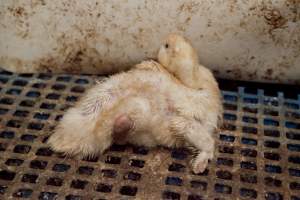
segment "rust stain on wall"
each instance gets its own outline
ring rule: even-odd
[[[300,63],[300,5],[299,0],[267,1],[257,1],[253,0],[245,1],[234,0],[222,1],[184,0],[171,2],[159,0],[123,1],[109,1],[91,0],[87,1],[65,0],[34,0],[30,1],[0,1],[0,65],[11,71],[34,72],[44,72],[95,73],[100,74],[111,73],[127,69],[134,64],[148,58],[155,58],[160,42],[168,33],[173,32],[181,33],[190,39],[198,52],[202,63],[212,69],[218,77],[248,80],[266,81],[299,82],[300,72],[298,67]]]

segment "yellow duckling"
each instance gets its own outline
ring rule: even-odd
[[[195,149],[196,155],[192,162],[192,170],[196,173],[203,172],[207,166],[208,160],[212,158],[214,153],[214,140],[212,135],[217,127],[218,122],[221,118],[222,108],[218,86],[211,72],[199,64],[197,54],[188,41],[179,35],[170,34],[159,51],[158,58],[159,63],[152,61],[145,61],[137,65],[129,71],[114,75],[92,87],[74,107],[68,110],[56,128],[54,134],[49,138],[48,143],[54,151],[63,152],[67,154],[84,157],[98,155],[108,148],[113,142],[120,143],[129,143],[151,147],[159,145],[170,147],[186,146]]]

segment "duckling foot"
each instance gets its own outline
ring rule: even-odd
[[[202,173],[204,172],[208,164],[209,157],[207,153],[205,152],[201,152],[201,153],[197,155],[195,159],[193,159],[191,165],[192,165],[192,169],[195,174]]]

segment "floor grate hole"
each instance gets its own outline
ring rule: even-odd
[[[52,87],[52,89],[59,91],[61,91],[65,89],[67,87],[65,85],[61,84],[54,84]]]
[[[295,103],[287,102],[285,102],[284,105],[286,108],[293,109],[297,109],[298,110],[299,109],[299,105]]]
[[[147,155],[149,151],[147,148],[140,146],[134,146],[133,149],[133,153],[136,154],[143,155]]]
[[[23,100],[25,101],[21,101],[19,105],[25,107],[33,107],[35,104],[35,102],[30,100]]]
[[[14,114],[14,116],[21,117],[27,117],[29,113],[29,111],[21,110],[16,110]]]
[[[279,154],[275,153],[268,152],[264,152],[264,158],[271,160],[274,160],[279,161],[281,158]]]
[[[246,116],[245,115],[242,119],[243,122],[257,124],[257,122],[258,122],[256,118]]]
[[[21,136],[21,140],[25,141],[32,142],[37,138],[37,136],[28,134],[25,134]]]
[[[88,182],[88,181],[81,180],[77,179],[78,180],[73,180],[71,183],[71,187],[77,189],[83,189],[87,186]]]
[[[289,156],[288,158],[288,162],[296,164],[300,164],[300,157],[298,156]]]
[[[27,74],[19,74],[19,76],[25,78],[29,78],[33,76],[33,74],[25,73]]]
[[[224,110],[228,110],[233,111],[237,110],[237,106],[235,104],[231,104],[225,103],[223,104]]]
[[[67,96],[66,99],[66,101],[72,102],[76,102],[78,99],[78,97],[76,96]]]
[[[0,100],[0,104],[11,105],[14,103],[14,100],[10,98],[3,98]]]
[[[0,83],[3,84],[7,83],[9,79],[8,78],[0,77]]]
[[[291,182],[290,185],[289,185],[291,190],[300,190],[300,183],[296,182]]]
[[[250,174],[244,173],[246,174],[241,174],[240,177],[240,181],[247,183],[256,184],[257,182],[257,176],[252,174]]]
[[[13,180],[16,174],[16,173],[11,171],[5,170],[1,170],[0,173],[0,179],[9,181]]]
[[[28,198],[32,195],[33,191],[34,190],[23,188],[21,189],[20,189],[13,194],[14,197],[21,198]]]
[[[31,151],[31,146],[27,145],[17,145],[15,146],[13,151],[16,153],[26,154],[29,153],[30,149]]]
[[[190,182],[190,186],[193,188],[195,188],[199,190],[203,191],[207,190],[207,183],[203,181],[200,181],[194,180]]]
[[[17,120],[9,120],[6,125],[6,126],[14,128],[20,128],[22,123],[21,121]]]
[[[41,192],[39,196],[39,200],[56,200],[58,195],[57,193],[49,192]]]
[[[289,168],[289,175],[291,176],[300,177],[300,169],[297,169]]]
[[[219,148],[219,152],[221,153],[234,154],[234,147],[226,146],[221,146],[220,144]]]
[[[55,108],[56,106],[56,104],[46,103],[42,103],[40,107],[40,108],[45,109],[51,110]]]
[[[253,127],[250,127],[246,126],[242,128],[243,133],[252,134],[257,134],[257,128]]]
[[[101,183],[97,185],[96,190],[96,191],[106,193],[110,193],[112,190],[112,185],[109,185]]]
[[[237,96],[230,95],[226,95],[225,93],[224,98],[225,101],[237,102]]]
[[[300,200],[300,197],[298,196],[296,196],[292,195],[291,198],[291,200]]]
[[[29,91],[26,95],[27,97],[36,98],[40,96],[42,94],[40,92],[36,91]]]
[[[122,186],[119,192],[121,193],[119,194],[130,196],[135,196],[137,192],[138,188],[137,190],[137,187],[129,186]]]
[[[226,135],[220,134],[219,137],[220,140],[227,142],[234,142],[235,141],[235,137],[233,136]]]
[[[229,120],[233,121],[237,120],[237,116],[233,114],[225,113],[224,113],[223,117],[225,120]]]
[[[167,177],[165,181],[165,184],[168,185],[182,186],[183,182],[183,180],[181,178],[177,177]]]
[[[257,140],[249,138],[242,137],[241,140],[242,144],[248,145],[252,145],[256,146],[257,144]]]
[[[277,137],[275,138],[280,137],[280,132],[276,130],[264,130],[264,135],[266,136],[273,137]]]
[[[274,178],[272,177],[265,177],[264,180],[265,185],[269,186],[270,187],[281,187],[282,185],[282,181]]]
[[[92,174],[94,170],[94,168],[86,166],[82,166],[78,168],[77,173],[87,175],[92,175]]]
[[[232,193],[232,188],[230,186],[222,184],[220,184],[216,183],[214,189],[215,187],[215,192],[219,193],[230,194]]]
[[[240,163],[240,167],[243,169],[253,170],[257,170],[257,166],[255,162],[247,161],[243,161]]]
[[[280,147],[280,143],[276,141],[271,141],[267,140],[269,141],[264,141],[264,146],[270,148],[279,148]]]
[[[36,83],[32,85],[33,88],[40,89],[44,89],[47,85],[44,83],[39,82],[41,83]]]
[[[24,161],[20,159],[10,159],[12,158],[8,159],[7,160],[5,163],[6,165],[11,166],[18,166],[22,165]]]
[[[253,149],[241,149],[241,155],[247,157],[256,157],[257,155],[257,151]]]
[[[285,125],[287,128],[294,129],[300,129],[300,123],[290,122],[286,122]]]
[[[120,157],[108,156],[107,156],[105,160],[105,163],[114,164],[120,164],[121,162],[121,158]]]
[[[300,140],[300,133],[291,132],[287,132],[286,135],[287,138],[289,139],[296,140]]]
[[[37,183],[37,181],[38,175],[32,174],[24,174],[22,178],[22,182],[31,183]]]
[[[256,98],[245,97],[247,98],[243,98],[243,102],[245,103],[254,104],[258,104],[258,99]]]
[[[228,171],[224,170],[220,170],[216,172],[216,174],[217,178],[221,179],[230,180],[232,179],[232,174]]]
[[[75,82],[75,83],[80,84],[87,84],[90,82],[86,79],[77,79]]]
[[[30,129],[35,130],[39,130],[43,129],[44,125],[45,124],[32,122],[30,123],[29,123],[27,128]]]
[[[141,174],[136,172],[129,172],[127,173],[123,176],[124,181],[125,180],[139,181],[141,178]]]
[[[68,200],[83,200],[84,198],[82,196],[74,195],[67,195],[65,199]]]
[[[7,147],[7,144],[5,143],[0,143],[0,152],[3,151],[5,151]]]
[[[36,119],[43,120],[47,120],[50,116],[50,114],[44,113],[35,113],[34,118]]]
[[[169,191],[164,191],[162,195],[162,198],[165,200],[180,200],[180,194],[175,192]]]
[[[41,169],[41,170],[45,169],[48,163],[47,162],[47,161],[34,160],[30,162],[30,168],[35,169]]]
[[[246,106],[247,107],[243,107],[243,111],[245,112],[252,113],[256,114],[258,111],[258,109],[254,107]]]
[[[53,171],[60,172],[64,172],[68,171],[71,167],[70,165],[64,164],[55,164],[52,169]]]
[[[29,83],[25,80],[18,79],[18,80],[13,81],[13,83],[12,84],[16,86],[24,86],[28,84]]]
[[[52,75],[44,73],[42,73],[37,77],[40,79],[44,80],[48,80],[52,78]]]
[[[280,166],[272,165],[265,165],[265,172],[272,173],[282,173],[282,170]]]
[[[173,163],[169,166],[168,170],[172,172],[184,172],[185,170],[185,166],[181,164],[177,163]]]
[[[4,108],[0,108],[0,115],[2,115],[6,114],[9,110]]]
[[[15,132],[11,131],[2,131],[0,134],[0,138],[11,139],[13,139],[15,136]]]
[[[300,113],[293,112],[287,111],[285,113],[285,117],[291,119],[300,119]]]
[[[116,170],[108,169],[103,169],[101,172],[103,177],[111,178],[115,178],[117,175],[117,171]]]
[[[266,193],[265,198],[267,200],[283,200],[283,196],[279,193],[275,193],[270,192]]]
[[[278,111],[273,110],[269,109],[264,109],[264,115],[277,116],[279,115]]]
[[[218,167],[220,165],[230,166],[233,166],[233,160],[228,158],[219,158],[217,159],[217,163]]]
[[[172,158],[180,160],[182,160],[186,159],[188,154],[186,150],[184,149],[173,149],[171,153]]]
[[[298,152],[300,152],[300,144],[287,144],[287,146],[288,150]]]
[[[80,86],[76,86],[71,88],[71,92],[79,93],[83,93],[85,90],[85,88]]]
[[[8,187],[3,185],[0,185],[0,195],[6,194],[5,193]]]
[[[188,200],[203,200],[202,196],[197,195],[193,194],[192,195],[188,195]]]
[[[21,89],[13,88],[11,89],[9,89],[6,93],[6,94],[13,95],[18,95],[23,91]]]
[[[129,165],[134,167],[143,168],[145,163],[146,162],[142,160],[132,159],[130,160],[129,161]]]
[[[69,82],[71,79],[71,77],[69,76],[60,76],[56,78],[56,81],[65,82]]]
[[[240,191],[240,196],[248,198],[251,198],[256,199],[257,197],[257,192],[254,190],[253,189],[241,188]]]
[[[61,95],[54,93],[50,93],[45,97],[48,99],[55,100],[59,99]]]
[[[46,184],[48,185],[60,187],[61,185],[62,187],[63,181],[61,178],[56,177],[52,177],[48,179]]]
[[[42,147],[44,148],[39,148],[36,153],[36,155],[41,156],[50,156],[54,153],[53,152],[50,148],[46,147]]]

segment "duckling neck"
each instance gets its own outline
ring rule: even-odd
[[[217,87],[218,87],[214,77],[210,70],[201,65],[197,64],[196,64],[189,67],[187,66],[180,68],[182,69],[180,73],[178,73],[177,77],[182,83],[188,87],[195,89],[211,89]]]

